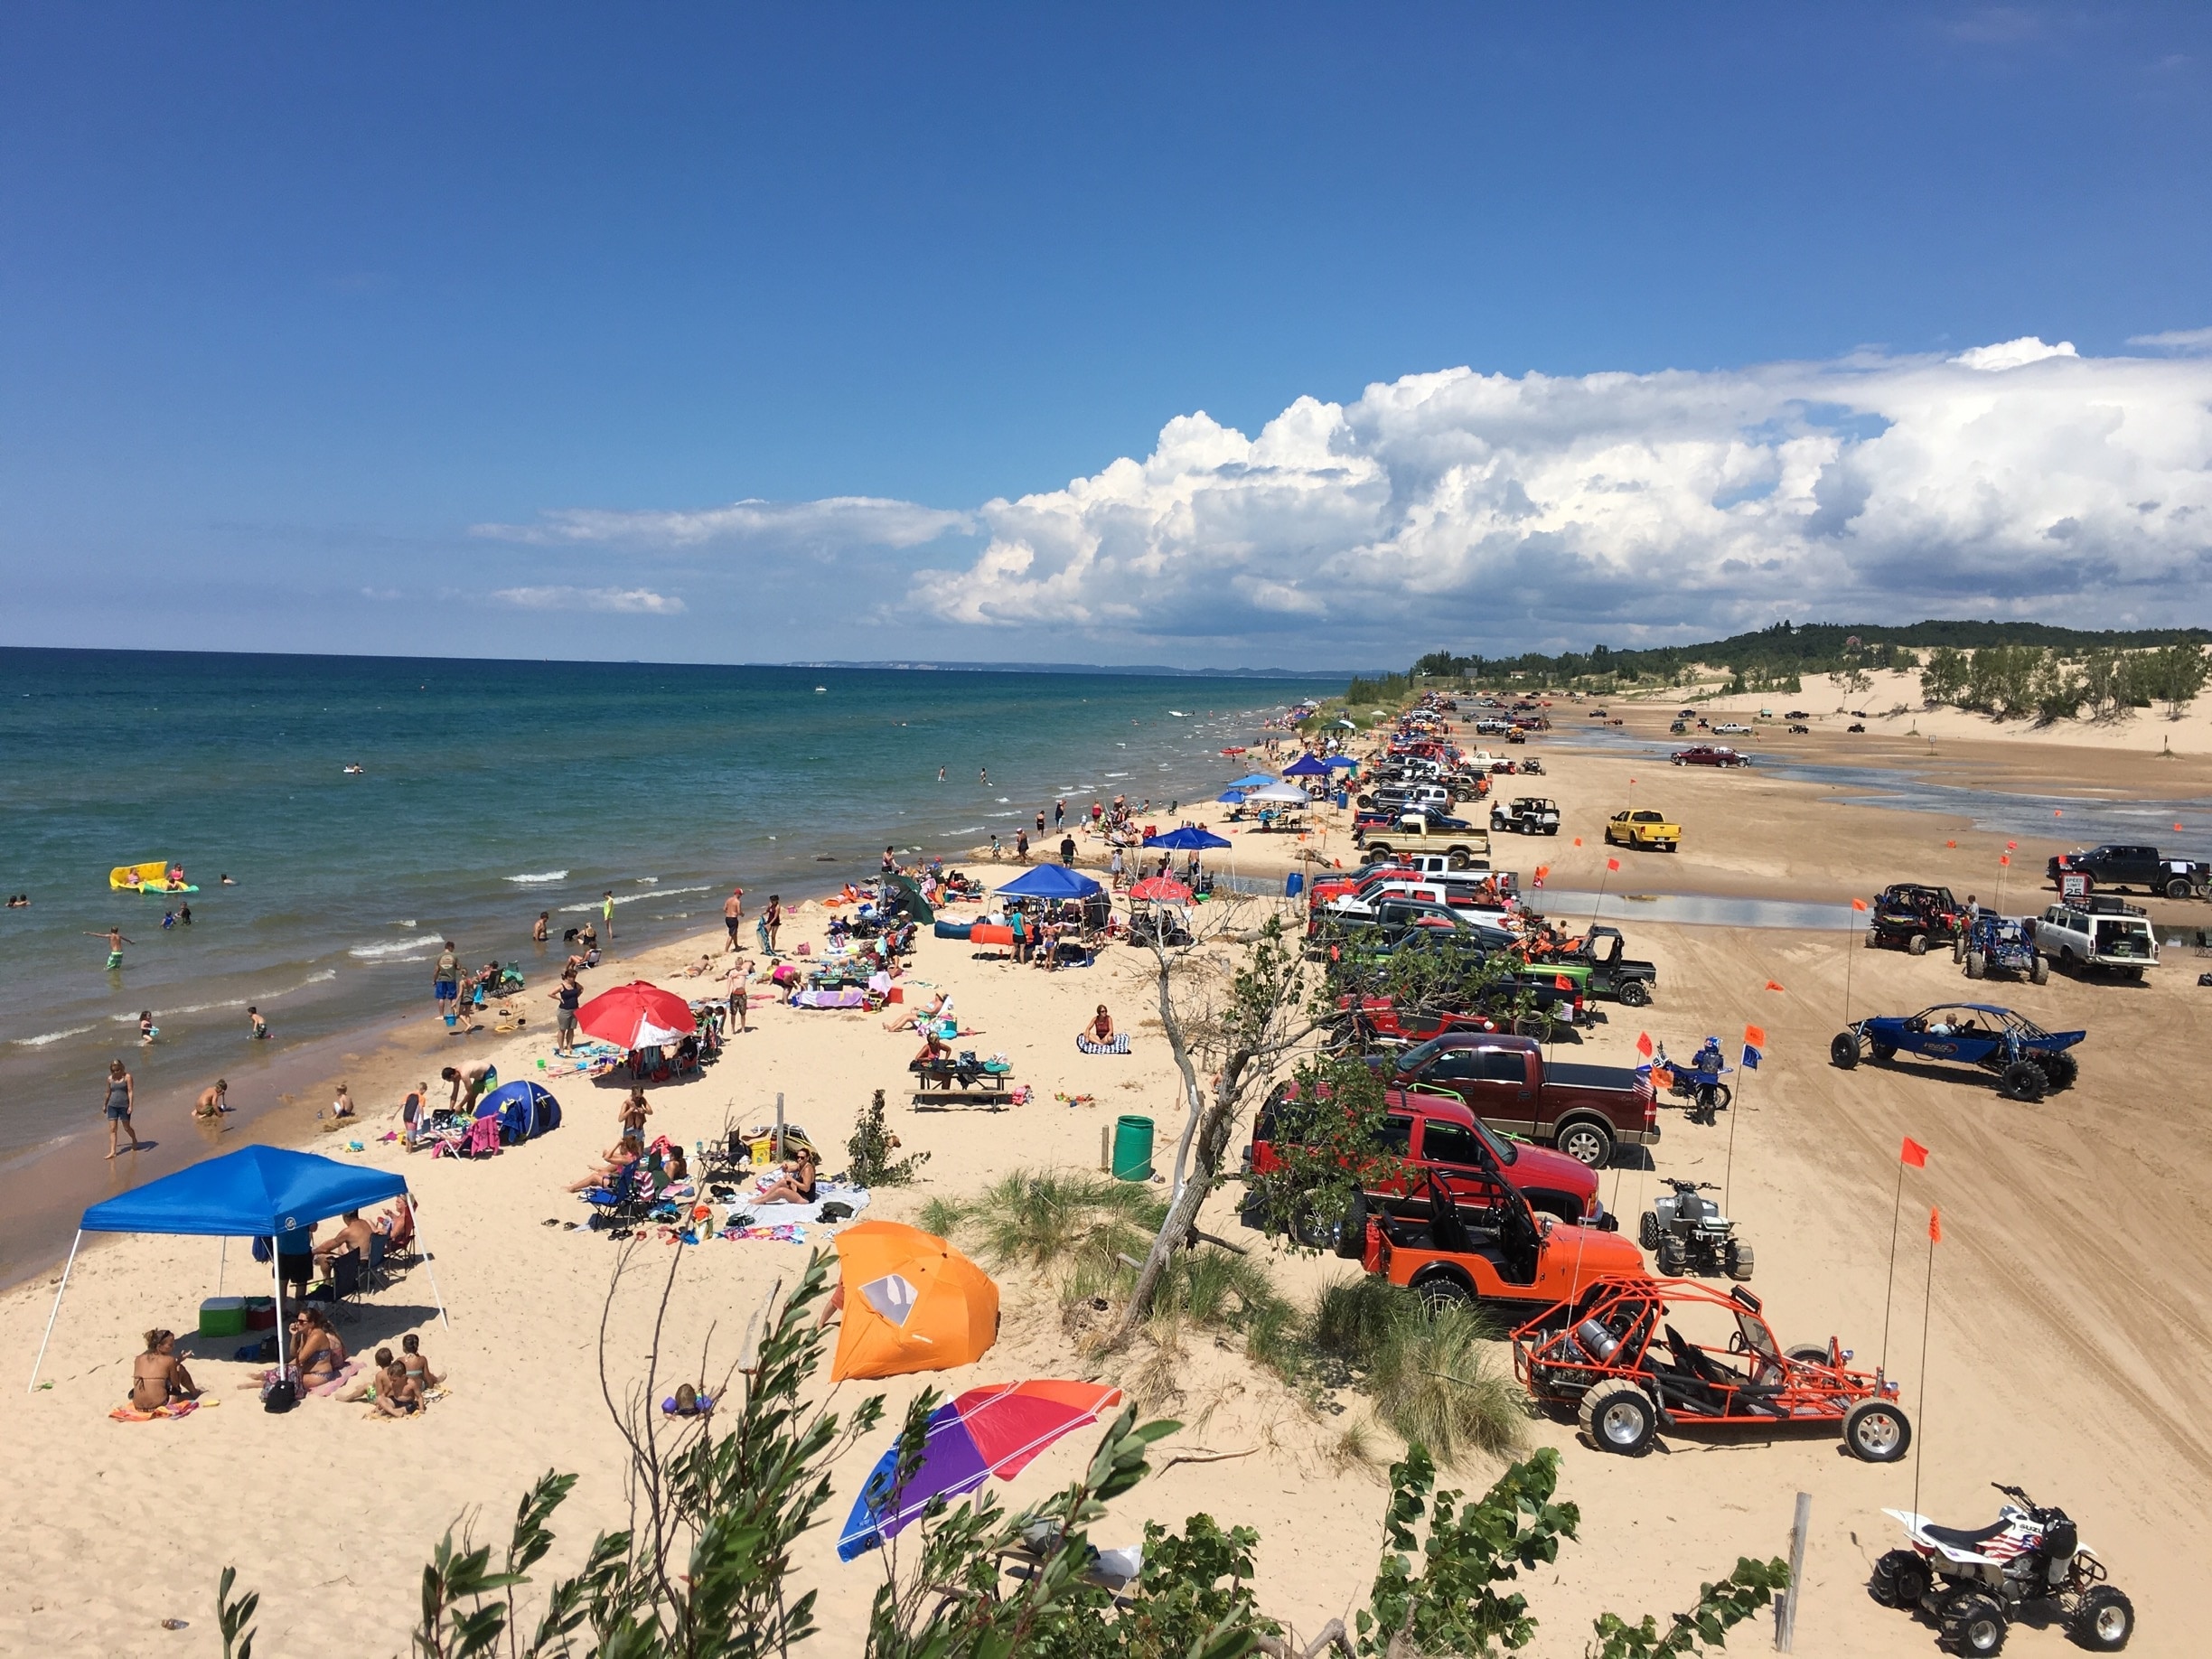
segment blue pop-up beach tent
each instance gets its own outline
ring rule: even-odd
[[[1286,778],[1326,775],[1328,770],[1327,763],[1309,754],[1304,755],[1285,769],[1282,774]]]
[[[1194,826],[1186,826],[1145,839],[1144,847],[1167,850],[1199,850],[1227,848],[1233,844],[1227,839]]]
[[[1100,884],[1094,879],[1069,867],[1056,864],[1043,864],[1030,869],[1001,886],[997,892],[1015,896],[1050,899],[1086,898],[1101,892]]]
[[[1263,785],[1276,782],[1275,776],[1270,773],[1252,773],[1234,781],[1228,787],[1242,788]]]
[[[251,1145],[161,1178],[87,1209],[81,1218],[32,1374],[33,1387],[83,1235],[88,1232],[157,1233],[219,1237],[277,1237],[378,1202],[398,1198],[414,1214],[405,1178],[397,1173],[342,1164],[323,1156]],[[272,1275],[277,1290],[279,1363],[284,1363],[281,1270],[272,1251]],[[443,1320],[445,1315],[432,1270],[429,1280]]]

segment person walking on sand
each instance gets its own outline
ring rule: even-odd
[[[131,1113],[135,1103],[134,1080],[121,1059],[111,1060],[106,1088],[104,1110],[109,1131],[110,1150],[107,1157],[110,1162],[118,1156],[118,1134],[126,1129],[131,1134],[131,1150],[138,1150],[143,1144],[136,1133]]]
[[[455,1015],[458,994],[459,966],[454,942],[446,939],[434,966],[434,999],[440,1017],[450,1022]]]
[[[1017,829],[1015,845],[1017,861],[1025,865],[1027,860],[1029,844],[1026,829]]]
[[[730,954],[740,951],[740,929],[742,922],[744,889],[735,885],[722,907],[727,938],[726,950]]]
[[[123,946],[136,943],[123,934],[119,927],[112,927],[104,933],[86,933],[85,936],[105,939],[108,943],[109,952],[106,966],[108,970],[120,970],[123,961]]]

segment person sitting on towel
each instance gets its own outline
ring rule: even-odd
[[[151,1413],[175,1401],[195,1399],[202,1392],[193,1382],[187,1369],[174,1353],[174,1333],[165,1328],[156,1328],[145,1333],[145,1351],[134,1361],[130,1405],[136,1411]]]
[[[811,1148],[801,1147],[797,1150],[795,1158],[784,1162],[783,1174],[750,1201],[755,1204],[780,1203],[809,1204],[816,1202],[818,1156]]]
[[[1106,1005],[1100,1004],[1092,1020],[1079,1030],[1079,1040],[1087,1040],[1100,1046],[1111,1045],[1115,1038],[1114,1025]]]

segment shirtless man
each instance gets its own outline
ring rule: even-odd
[[[741,886],[735,886],[722,906],[727,938],[726,951],[733,954],[739,951],[740,926],[743,917],[743,904],[744,891]]]
[[[441,1070],[441,1079],[450,1083],[449,1111],[472,1110],[494,1070],[490,1063],[479,1060],[462,1067],[448,1066]]]
[[[749,1030],[749,985],[755,969],[751,958],[740,955],[725,975],[728,1013],[738,1031]]]
[[[350,1251],[359,1251],[365,1261],[373,1230],[357,1210],[345,1213],[342,1226],[329,1238],[314,1244],[313,1254],[317,1262],[326,1266],[333,1258]]]
[[[87,933],[86,936],[104,939],[108,943],[109,952],[106,966],[110,970],[119,969],[122,965],[122,953],[124,945],[135,943],[124,935],[119,927],[112,927],[104,933]]]

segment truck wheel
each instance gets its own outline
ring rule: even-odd
[[[1656,1430],[1656,1411],[1648,1394],[1632,1383],[1601,1384],[1586,1392],[1579,1413],[1579,1422],[1594,1445],[1601,1450],[1626,1455],[1638,1455],[1649,1446]]]
[[[1860,1039],[1855,1033],[1845,1032],[1838,1034],[1831,1042],[1831,1064],[1841,1069],[1854,1069],[1860,1062]]]
[[[2077,1643],[2092,1651],[2116,1652],[2124,1647],[2132,1636],[2135,1617],[2130,1599],[2114,1586],[2098,1585],[2085,1592],[2068,1627]]]
[[[1687,1263],[1686,1248],[1682,1240],[1671,1233],[1660,1236],[1655,1254],[1658,1269],[1663,1277],[1682,1277]]]
[[[1557,1149],[1595,1170],[1609,1166],[1615,1151],[1615,1138],[1608,1128],[1592,1120],[1579,1119],[1562,1126],[1556,1131],[1554,1142]]]
[[[1679,853],[1679,842],[1671,841],[1663,844],[1663,850],[1670,854]]]
[[[2165,888],[2166,896],[2171,899],[2185,899],[2190,896],[2189,884],[2185,878],[2176,877],[2168,882]]]
[[[1844,1416],[1842,1431],[1845,1444],[1853,1455],[1868,1462],[1885,1463],[1899,1461],[1906,1454],[1911,1440],[1910,1423],[1900,1407],[1885,1399],[1864,1399],[1854,1404]]]
[[[1336,1230],[1335,1251],[1338,1258],[1357,1261],[1364,1256],[1367,1233],[1368,1209],[1364,1192],[1354,1192],[1348,1204],[1345,1218]]]
[[[1308,1194],[1301,1197],[1292,1214],[1289,1229],[1297,1242],[1309,1249],[1335,1251],[1338,1243],[1338,1230],[1336,1223],[1323,1222],[1314,1214],[1312,1207],[1314,1195]]]
[[[1366,861],[1375,862],[1390,855],[1393,849],[1388,843],[1370,841],[1364,849]]]
[[[2046,1090],[2047,1079],[2042,1068],[2032,1060],[2024,1059],[2008,1063],[2001,1074],[2000,1092],[2026,1103],[2032,1103],[2040,1100]]]
[[[2002,1650],[2008,1632],[2008,1619],[2003,1606],[1993,1597],[1978,1592],[1967,1592],[1952,1598],[1944,1607],[1942,1618],[1943,1638],[1957,1654],[1977,1659],[1989,1659]]]
[[[1748,1243],[1731,1241],[1726,1251],[1725,1263],[1728,1278],[1745,1282],[1753,1277],[1755,1257],[1753,1247]]]
[[[1916,1608],[1932,1583],[1932,1575],[1926,1561],[1912,1550],[1891,1550],[1878,1559],[1870,1577],[1870,1590],[1877,1601],[1888,1607],[1908,1609]]]
[[[2072,1054],[2061,1052],[2044,1054],[2039,1057],[2039,1064],[2053,1091],[2061,1090],[2071,1086],[2078,1078],[2078,1061]]]
[[[1650,987],[1645,981],[1630,979],[1623,981],[1618,988],[1618,999],[1624,1007],[1637,1008],[1648,1006],[1652,999]]]
[[[1977,951],[1970,951],[1965,954],[1964,966],[1965,977],[1971,979],[1981,979],[1986,976],[1986,959],[1982,953]]]
[[[1926,933],[1917,933],[1909,937],[1907,947],[1908,953],[1917,956],[1921,956],[1926,953],[1928,942]]]
[[[1638,1233],[1639,1244],[1647,1252],[1656,1252],[1661,1238],[1655,1212],[1646,1210],[1640,1218]]]
[[[2047,984],[2050,972],[2048,961],[2038,953],[2033,960],[2029,976],[2033,983],[2039,985]]]

